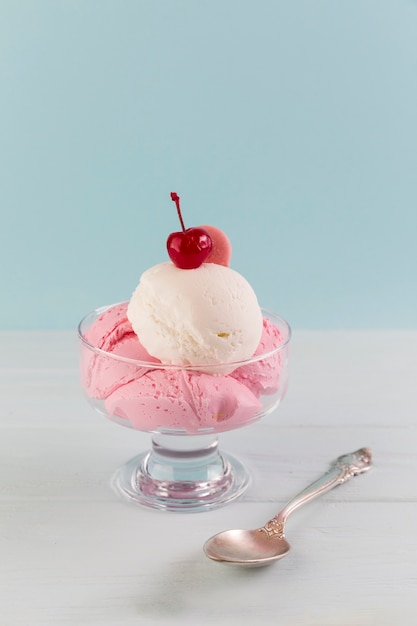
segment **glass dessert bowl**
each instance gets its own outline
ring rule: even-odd
[[[134,502],[150,508],[172,511],[203,511],[223,505],[241,495],[249,484],[249,472],[240,461],[218,448],[218,434],[253,424],[276,409],[286,392],[288,380],[288,356],[291,330],[287,322],[275,313],[262,309],[263,323],[262,339],[253,357],[238,362],[187,366],[165,365],[138,348],[138,339],[124,320],[128,302],[94,310],[82,319],[78,328],[80,351],[80,375],[82,388],[94,409],[116,423],[151,435],[151,449],[140,454],[118,469],[113,479],[115,489]]]

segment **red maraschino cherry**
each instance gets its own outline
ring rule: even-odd
[[[169,235],[167,241],[167,249],[169,256],[176,267],[183,269],[196,269],[202,265],[209,255],[212,249],[212,239],[206,230],[199,227],[185,228],[180,209],[180,199],[177,193],[171,191],[171,198],[175,203],[182,230]]]

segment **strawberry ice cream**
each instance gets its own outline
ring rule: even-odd
[[[283,333],[273,324],[269,318],[263,317],[263,329],[260,342],[254,354],[254,357],[266,355],[259,360],[254,359],[249,363],[244,365],[231,373],[231,376],[245,385],[258,397],[262,394],[274,394],[279,388],[283,355],[281,351],[276,350],[284,341]]]
[[[253,359],[234,367],[232,373],[216,375],[191,368],[167,367],[145,350],[126,316],[128,303],[121,303],[105,309],[89,327],[84,334],[85,344],[89,349],[83,350],[81,373],[83,386],[90,397],[104,401],[105,412],[139,430],[180,429],[193,433],[209,430],[219,432],[242,426],[262,411],[261,395],[277,393],[281,382],[281,353],[279,349],[284,343],[282,332],[267,318],[263,318],[263,329],[261,339]]]
[[[92,398],[101,399],[107,398],[109,394],[116,390],[119,386],[131,381],[147,371],[148,367],[142,367],[133,361],[142,361],[155,364],[158,360],[151,356],[140,343],[126,315],[127,303],[121,303],[105,310],[87,330],[85,336],[86,341],[100,351],[85,351],[82,363],[82,375],[83,383],[88,393]],[[114,356],[122,358],[115,361]]]
[[[203,373],[178,369],[174,370],[162,370],[149,371],[140,378],[121,386],[108,397],[105,404],[109,414],[127,419],[134,428],[151,431],[165,428],[184,429],[191,434],[208,429],[218,431],[242,425],[253,417],[261,408],[261,403],[250,390],[235,379],[228,376],[215,376]]]

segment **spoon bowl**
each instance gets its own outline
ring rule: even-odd
[[[204,549],[207,556],[213,560],[237,564],[249,567],[257,567],[270,564],[286,555],[290,549],[290,545],[284,537],[274,537],[272,541],[262,529],[252,530],[235,529],[219,533],[206,542]]]
[[[210,538],[204,545],[204,551],[207,557],[215,561],[249,567],[258,567],[267,565],[285,556],[290,551],[290,546],[285,537],[285,524],[289,515],[300,506],[321,495],[351,478],[370,469],[372,458],[371,451],[367,448],[361,448],[355,452],[338,457],[329,470],[321,477],[288,502],[280,512],[263,527],[255,530],[230,530],[219,533]]]

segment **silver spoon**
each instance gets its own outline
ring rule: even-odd
[[[222,532],[211,537],[204,545],[204,553],[210,558],[216,561],[250,567],[258,567],[266,565],[285,556],[290,551],[290,546],[285,537],[285,524],[289,515],[299,507],[313,499],[327,492],[336,486],[345,482],[349,479],[370,469],[372,458],[371,450],[367,448],[361,448],[355,452],[338,457],[329,470],[321,477],[288,502],[278,514],[263,527],[255,530],[231,530]]]

